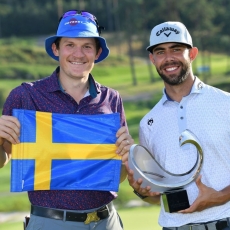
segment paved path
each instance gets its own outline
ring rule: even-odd
[[[7,222],[16,222],[21,221],[23,222],[25,216],[29,214],[28,212],[14,212],[4,213],[0,212],[0,223]]]
[[[129,102],[132,101],[136,101],[134,102],[140,101],[149,100],[153,98],[153,93],[151,92],[149,93],[145,93],[129,96],[122,96],[122,99],[125,103],[125,101]]]

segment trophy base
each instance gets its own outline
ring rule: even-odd
[[[186,209],[190,207],[189,201],[188,200],[187,191],[182,189],[174,189],[172,190],[166,191],[162,194],[162,198],[164,206],[165,211],[168,212],[173,213],[171,212],[176,212],[181,210]]]

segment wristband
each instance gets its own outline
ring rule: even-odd
[[[133,190],[134,194],[136,194],[139,198],[144,199],[148,197],[149,196],[144,196],[137,192],[138,191]]]

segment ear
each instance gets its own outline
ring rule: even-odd
[[[98,53],[96,55],[95,60],[97,60],[102,52],[102,48],[101,47],[98,51]]]
[[[197,58],[198,52],[198,48],[196,47],[194,47],[190,49],[189,52],[189,56],[191,61],[195,60],[196,56]]]
[[[149,58],[151,62],[155,65],[155,60],[154,62],[153,54],[151,53],[149,53]]]
[[[55,56],[59,56],[59,50],[57,48],[55,43],[53,43],[52,46],[52,50]]]

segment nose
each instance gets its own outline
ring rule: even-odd
[[[167,61],[167,62],[175,60],[175,59],[172,53],[170,52],[165,52],[165,61]]]
[[[84,56],[84,54],[81,47],[75,47],[73,51],[73,56],[79,58]]]

